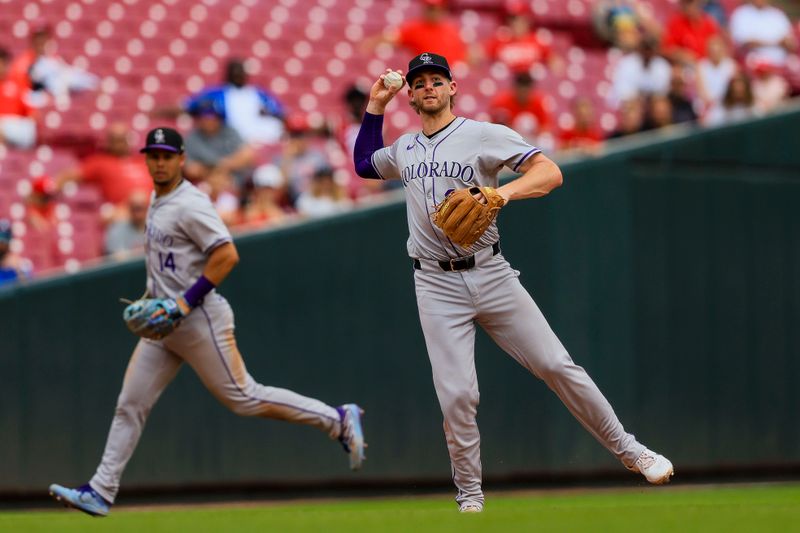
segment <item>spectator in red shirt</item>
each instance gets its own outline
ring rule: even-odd
[[[536,90],[533,78],[526,71],[514,75],[512,87],[497,94],[490,104],[489,109],[493,122],[506,125],[517,131],[526,138],[533,138],[550,128],[551,118],[545,102],[545,96],[540,91]]]
[[[105,146],[103,151],[91,155],[84,159],[78,167],[66,170],[57,177],[57,184],[60,189],[66,183],[72,181],[94,184],[98,186],[105,201],[109,202],[117,206],[125,204],[133,191],[141,190],[149,193],[152,189],[152,179],[149,174],[143,158],[138,154],[132,154],[130,148],[128,127],[122,123],[113,123],[107,128]]]
[[[702,0],[680,0],[680,11],[674,14],[669,21],[663,36],[662,45],[662,50],[665,56],[675,62],[692,66],[697,60],[706,56],[707,42],[710,37],[720,34],[720,29],[714,18],[703,10]]]
[[[524,3],[515,1],[507,3],[505,23],[498,27],[494,35],[485,44],[485,51],[490,60],[505,63],[513,72],[530,72],[531,68],[539,64],[546,65],[551,69],[562,70],[561,63],[548,44],[539,39],[531,26],[531,22],[527,7]]]
[[[427,51],[447,57],[451,64],[468,61],[468,48],[460,34],[460,29],[457,24],[448,19],[447,0],[421,0],[423,7],[422,15],[408,20],[396,28],[390,29],[379,35],[364,41],[363,48],[372,49],[380,43],[385,42],[405,47],[411,55],[418,55]]]
[[[0,49],[0,144],[7,144],[21,148],[30,148],[36,143],[36,132],[35,111],[26,101],[25,97],[28,89],[12,77],[9,72],[9,65],[12,57],[7,49]]]
[[[572,107],[574,123],[570,126],[561,129],[558,136],[560,150],[578,150],[592,152],[596,152],[601,146],[604,139],[604,134],[601,129],[597,126],[594,111],[594,107],[590,99],[586,97],[577,97],[574,102]]]
[[[46,175],[41,175],[34,177],[31,181],[31,188],[30,192],[26,198],[26,212],[27,221],[32,229],[45,232],[50,231],[56,222],[55,211],[56,206],[54,199],[57,192],[54,180],[50,177]]]

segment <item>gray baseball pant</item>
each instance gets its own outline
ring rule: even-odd
[[[479,392],[474,359],[475,323],[480,324],[499,346],[530,372],[545,382],[557,395],[577,420],[604,446],[627,466],[632,466],[645,448],[632,434],[626,432],[609,403],[583,368],[574,363],[531,297],[518,280],[518,274],[500,254],[493,256],[491,246],[476,252],[476,267],[462,272],[444,272],[436,261],[420,259],[421,269],[415,271],[415,287],[420,319],[432,368],[434,385],[444,418],[443,424],[455,483],[458,490],[456,501],[460,504],[467,502],[483,505],[484,497],[481,486],[480,436],[476,420]]]
[[[134,350],[127,368],[102,459],[95,474],[90,481],[91,487],[106,500],[113,502],[118,492],[122,473],[137,445],[150,410],[166,387],[174,378],[184,361],[190,365],[210,392],[224,405],[238,415],[270,418],[311,425],[327,433],[334,440],[341,432],[340,418],[336,409],[320,401],[283,389],[261,385],[254,380],[247,371],[235,342],[233,313],[228,303],[221,295],[216,294],[206,298],[206,302],[194,309],[173,333],[160,341],[141,339]]]

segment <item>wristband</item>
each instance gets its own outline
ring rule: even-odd
[[[185,292],[183,296],[186,302],[192,309],[201,303],[206,294],[215,288],[215,285],[202,274],[195,283]]]

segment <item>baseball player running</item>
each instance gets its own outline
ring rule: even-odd
[[[500,253],[498,228],[493,218],[473,244],[447,228],[446,209],[463,219],[470,218],[467,210],[444,208],[446,200],[460,194],[477,205],[496,203],[495,211],[512,200],[541,197],[563,183],[559,167],[514,131],[504,126],[457,117],[452,110],[458,88],[445,57],[427,52],[411,59],[405,79],[409,103],[421,117],[422,131],[403,135],[392,145],[384,148],[382,129],[384,109],[403,86],[393,83],[388,70],[374,83],[354,150],[355,168],[361,177],[371,179],[401,179],[406,193],[409,236],[407,247],[413,262],[417,304],[433,375],[433,381],[444,419],[443,425],[457,492],[456,501],[461,512],[481,512],[485,503],[481,485],[480,438],[476,418],[479,395],[474,358],[475,323],[481,325],[500,347],[553,390],[579,422],[629,469],[642,473],[651,484],[667,483],[674,471],[670,460],[646,448],[624,429],[610,405],[583,368],[575,364],[518,278],[518,274]],[[522,175],[499,188],[497,174],[504,166]]]
[[[261,385],[251,377],[236,346],[233,313],[228,303],[215,289],[228,275],[239,260],[232,238],[207,196],[182,178],[181,171],[185,160],[183,140],[177,130],[158,128],[149,132],[143,150],[155,189],[150,203],[146,227],[147,298],[129,305],[124,314],[128,327],[143,337],[136,346],[127,368],[102,459],[95,474],[87,484],[75,489],[53,484],[49,489],[52,496],[66,505],[96,516],[106,516],[118,492],[121,475],[137,444],[149,412],[163,391],[176,375],[183,363],[188,363],[215,397],[238,415],[271,418],[311,425],[340,441],[349,456],[351,469],[359,468],[364,458],[364,440],[361,422],[362,411],[355,403],[332,407],[320,401],[283,389]]]

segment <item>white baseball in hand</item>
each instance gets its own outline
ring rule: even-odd
[[[392,71],[387,73],[384,77],[383,81],[384,85],[387,89],[399,89],[403,84],[403,78],[398,72]]]

